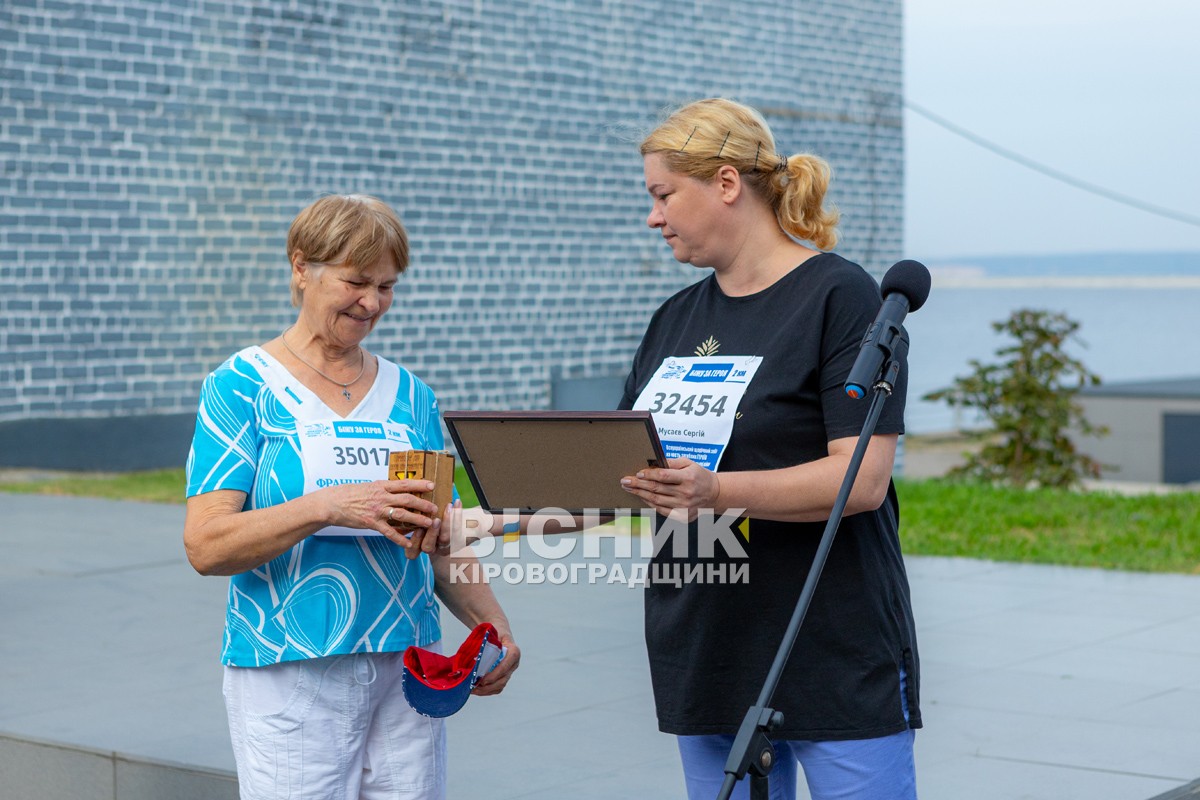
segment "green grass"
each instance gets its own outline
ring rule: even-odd
[[[27,494],[94,497],[109,499],[181,504],[185,502],[185,474],[183,468],[104,475],[83,475],[35,480],[0,481],[0,492]],[[465,506],[478,505],[478,500],[463,467],[459,466],[455,474],[455,483]]]
[[[1194,492],[1130,497],[1104,493],[1074,493],[1055,490],[1021,490],[939,480],[897,481],[901,507],[901,534],[906,554],[956,556],[1002,561],[1038,563],[1158,572],[1200,574],[1200,497]],[[181,469],[96,476],[84,475],[33,481],[0,482],[0,492],[83,496],[170,503],[184,502],[184,475]],[[460,466],[455,481],[465,505],[477,505],[476,497]]]
[[[999,561],[1039,563],[1146,571],[1200,574],[1200,497],[1195,492],[1160,495],[1121,496],[1109,493],[1076,493],[1050,489],[1024,490],[938,480],[897,481],[901,510],[901,532],[904,551],[909,554],[973,557]]]
[[[83,475],[36,480],[0,482],[0,492],[47,495],[81,496],[120,500],[130,500],[163,503],[183,503],[185,480],[183,468],[162,470],[134,472],[106,475]]]
[[[467,476],[465,470],[461,465],[457,465],[455,472],[455,486],[458,491],[464,507],[471,507],[480,505],[478,499],[470,480]]]

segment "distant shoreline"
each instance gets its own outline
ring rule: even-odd
[[[995,277],[943,272],[932,269],[932,284],[935,289],[949,288],[964,289],[1026,289],[1049,288],[1151,289],[1200,289],[1200,276],[1067,276],[1059,275],[1037,276],[1015,276]]]
[[[943,288],[990,289],[1094,288],[1101,289],[1200,289],[1200,251],[1194,252],[1105,253],[1045,255],[984,256],[929,259],[926,263],[930,270],[934,286]]]

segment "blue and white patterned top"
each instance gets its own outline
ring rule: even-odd
[[[382,536],[329,536],[312,535],[268,563],[231,577],[221,660],[225,665],[247,667],[347,653],[400,651],[411,645],[425,646],[441,638],[439,613],[432,570],[427,554],[410,561],[400,548]],[[227,488],[247,493],[246,510],[270,507],[302,496],[305,483],[298,424],[339,417],[261,347],[250,347],[234,355],[205,379],[201,392],[195,433],[187,464],[187,497]],[[430,388],[406,370],[380,357],[377,379],[365,398],[345,419],[384,422],[406,427],[412,448],[440,450],[444,445],[436,399]]]

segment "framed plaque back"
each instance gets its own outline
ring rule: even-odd
[[[576,515],[596,509],[603,513],[648,507],[640,498],[621,489],[619,480],[647,467],[666,466],[666,459],[649,411],[522,411],[510,412],[446,411],[442,415],[482,507],[492,513],[515,509],[527,514],[554,507]]]

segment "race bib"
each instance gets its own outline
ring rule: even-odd
[[[304,494],[330,486],[348,483],[364,483],[388,478],[389,454],[393,451],[412,450],[407,426],[400,424],[338,419],[327,419],[298,423],[298,428],[305,479]],[[329,526],[318,531],[313,535],[336,536],[348,536],[381,535],[378,531],[337,526]]]
[[[710,470],[716,470],[731,436],[737,408],[762,359],[758,356],[710,356],[706,357],[670,357],[664,360],[635,403],[633,409],[651,411],[666,457],[671,458],[686,457]]]

